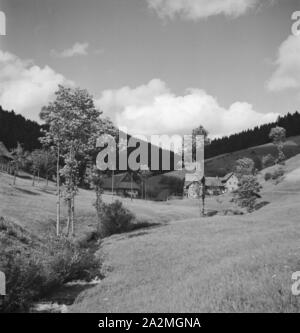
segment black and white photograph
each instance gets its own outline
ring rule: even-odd
[[[128,331],[134,328],[200,328],[205,326],[205,314],[300,313],[300,0],[0,0],[0,319],[13,314],[38,317],[46,314],[58,318],[72,318],[68,314],[97,314],[95,328],[117,328]],[[138,322],[134,315],[142,315]]]

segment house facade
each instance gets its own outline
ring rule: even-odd
[[[225,187],[227,193],[228,192],[232,192],[238,189],[238,179],[236,175],[232,172],[223,177],[222,181]]]
[[[3,142],[0,142],[0,169],[3,171],[8,171],[8,170],[10,163],[13,159],[10,153],[6,147]]]
[[[221,178],[217,177],[206,177],[205,180],[206,195],[219,195],[225,193],[225,186],[223,183]]]
[[[184,195],[187,197],[192,199],[199,198],[202,192],[202,187],[201,178],[202,178],[199,174],[195,173],[191,174],[187,173],[185,176],[184,191]]]
[[[238,187],[238,179],[234,173],[228,173],[224,178],[216,177],[205,177],[205,191],[206,195],[220,195],[226,192],[231,192],[235,191]],[[201,179],[195,174],[186,174],[185,176],[184,193],[186,197],[191,198],[199,198],[202,192],[202,186]]]

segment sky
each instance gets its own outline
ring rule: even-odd
[[[6,15],[6,36],[0,36],[0,104],[5,109],[12,110],[38,122],[41,107],[53,100],[58,84],[85,87],[94,97],[96,106],[119,127],[126,129],[133,134],[178,134],[191,132],[192,128],[202,125],[209,131],[211,137],[227,135],[275,120],[280,115],[300,110],[300,35],[292,33],[292,25],[297,24],[297,20],[292,20],[292,14],[300,9],[300,0],[49,0],[0,0],[0,9]]]

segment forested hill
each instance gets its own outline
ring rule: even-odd
[[[40,144],[38,139],[41,135],[40,131],[42,127],[37,123],[33,121],[26,119],[21,115],[17,115],[14,111],[4,111],[0,105],[0,141],[2,141],[9,150],[16,147],[18,142],[22,144],[25,150],[30,151],[40,147]]]
[[[287,138],[288,137],[300,135],[300,114],[297,110],[295,113],[291,114],[289,113],[286,115],[278,118],[276,122],[271,123],[259,126],[252,129],[235,134],[228,137],[223,137],[219,139],[212,140],[210,144],[206,147],[205,152],[205,158],[208,158],[227,153],[229,153],[248,148],[255,146],[261,145],[270,142],[269,135],[271,128],[276,126],[280,126],[286,129]]]
[[[300,135],[300,113],[296,111],[295,113],[279,117],[277,121],[272,123],[267,124],[223,138],[212,140],[205,150],[205,157],[208,158],[223,154],[232,152],[264,144],[270,142],[269,135],[271,128],[278,125],[285,128],[287,132],[287,137]],[[25,119],[22,115],[18,115],[13,111],[4,111],[0,105],[0,139],[6,146],[9,149],[16,147],[18,141],[22,144],[25,150],[32,151],[32,150],[41,147],[38,139],[41,135],[40,129],[41,131],[42,126],[33,121]]]

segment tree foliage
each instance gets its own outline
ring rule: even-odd
[[[259,193],[262,187],[261,186],[258,181],[256,176],[252,175],[248,174],[250,175],[242,175],[239,181],[239,185],[238,189],[234,192],[234,201],[241,207],[245,208],[250,212],[251,212],[255,209],[255,205],[257,200],[259,197]]]
[[[263,156],[262,160],[262,164],[263,168],[266,168],[272,166],[276,163],[276,160],[272,154],[268,154],[264,156]]]
[[[77,192],[77,188],[79,180],[78,175],[79,165],[81,160],[79,157],[84,157],[95,149],[96,139],[99,132],[100,115],[103,113],[96,109],[92,97],[85,89],[65,87],[60,85],[56,94],[56,99],[47,106],[42,109],[40,116],[47,123],[48,129],[44,131],[44,136],[42,139],[43,145],[54,145],[59,156],[57,158],[63,157],[65,165],[59,172],[62,177],[64,182],[63,187],[64,191],[63,193],[68,209],[68,221],[67,234],[70,234],[70,227],[73,235],[74,233],[74,198]]]
[[[274,145],[277,147],[278,153],[277,163],[283,163],[285,159],[285,156],[283,151],[284,143],[286,139],[286,130],[282,127],[277,126],[273,128],[272,128],[270,132],[269,136],[273,141]]]
[[[236,161],[235,172],[238,178],[240,178],[245,175],[254,175],[255,171],[255,164],[253,160],[249,158],[242,158]]]

